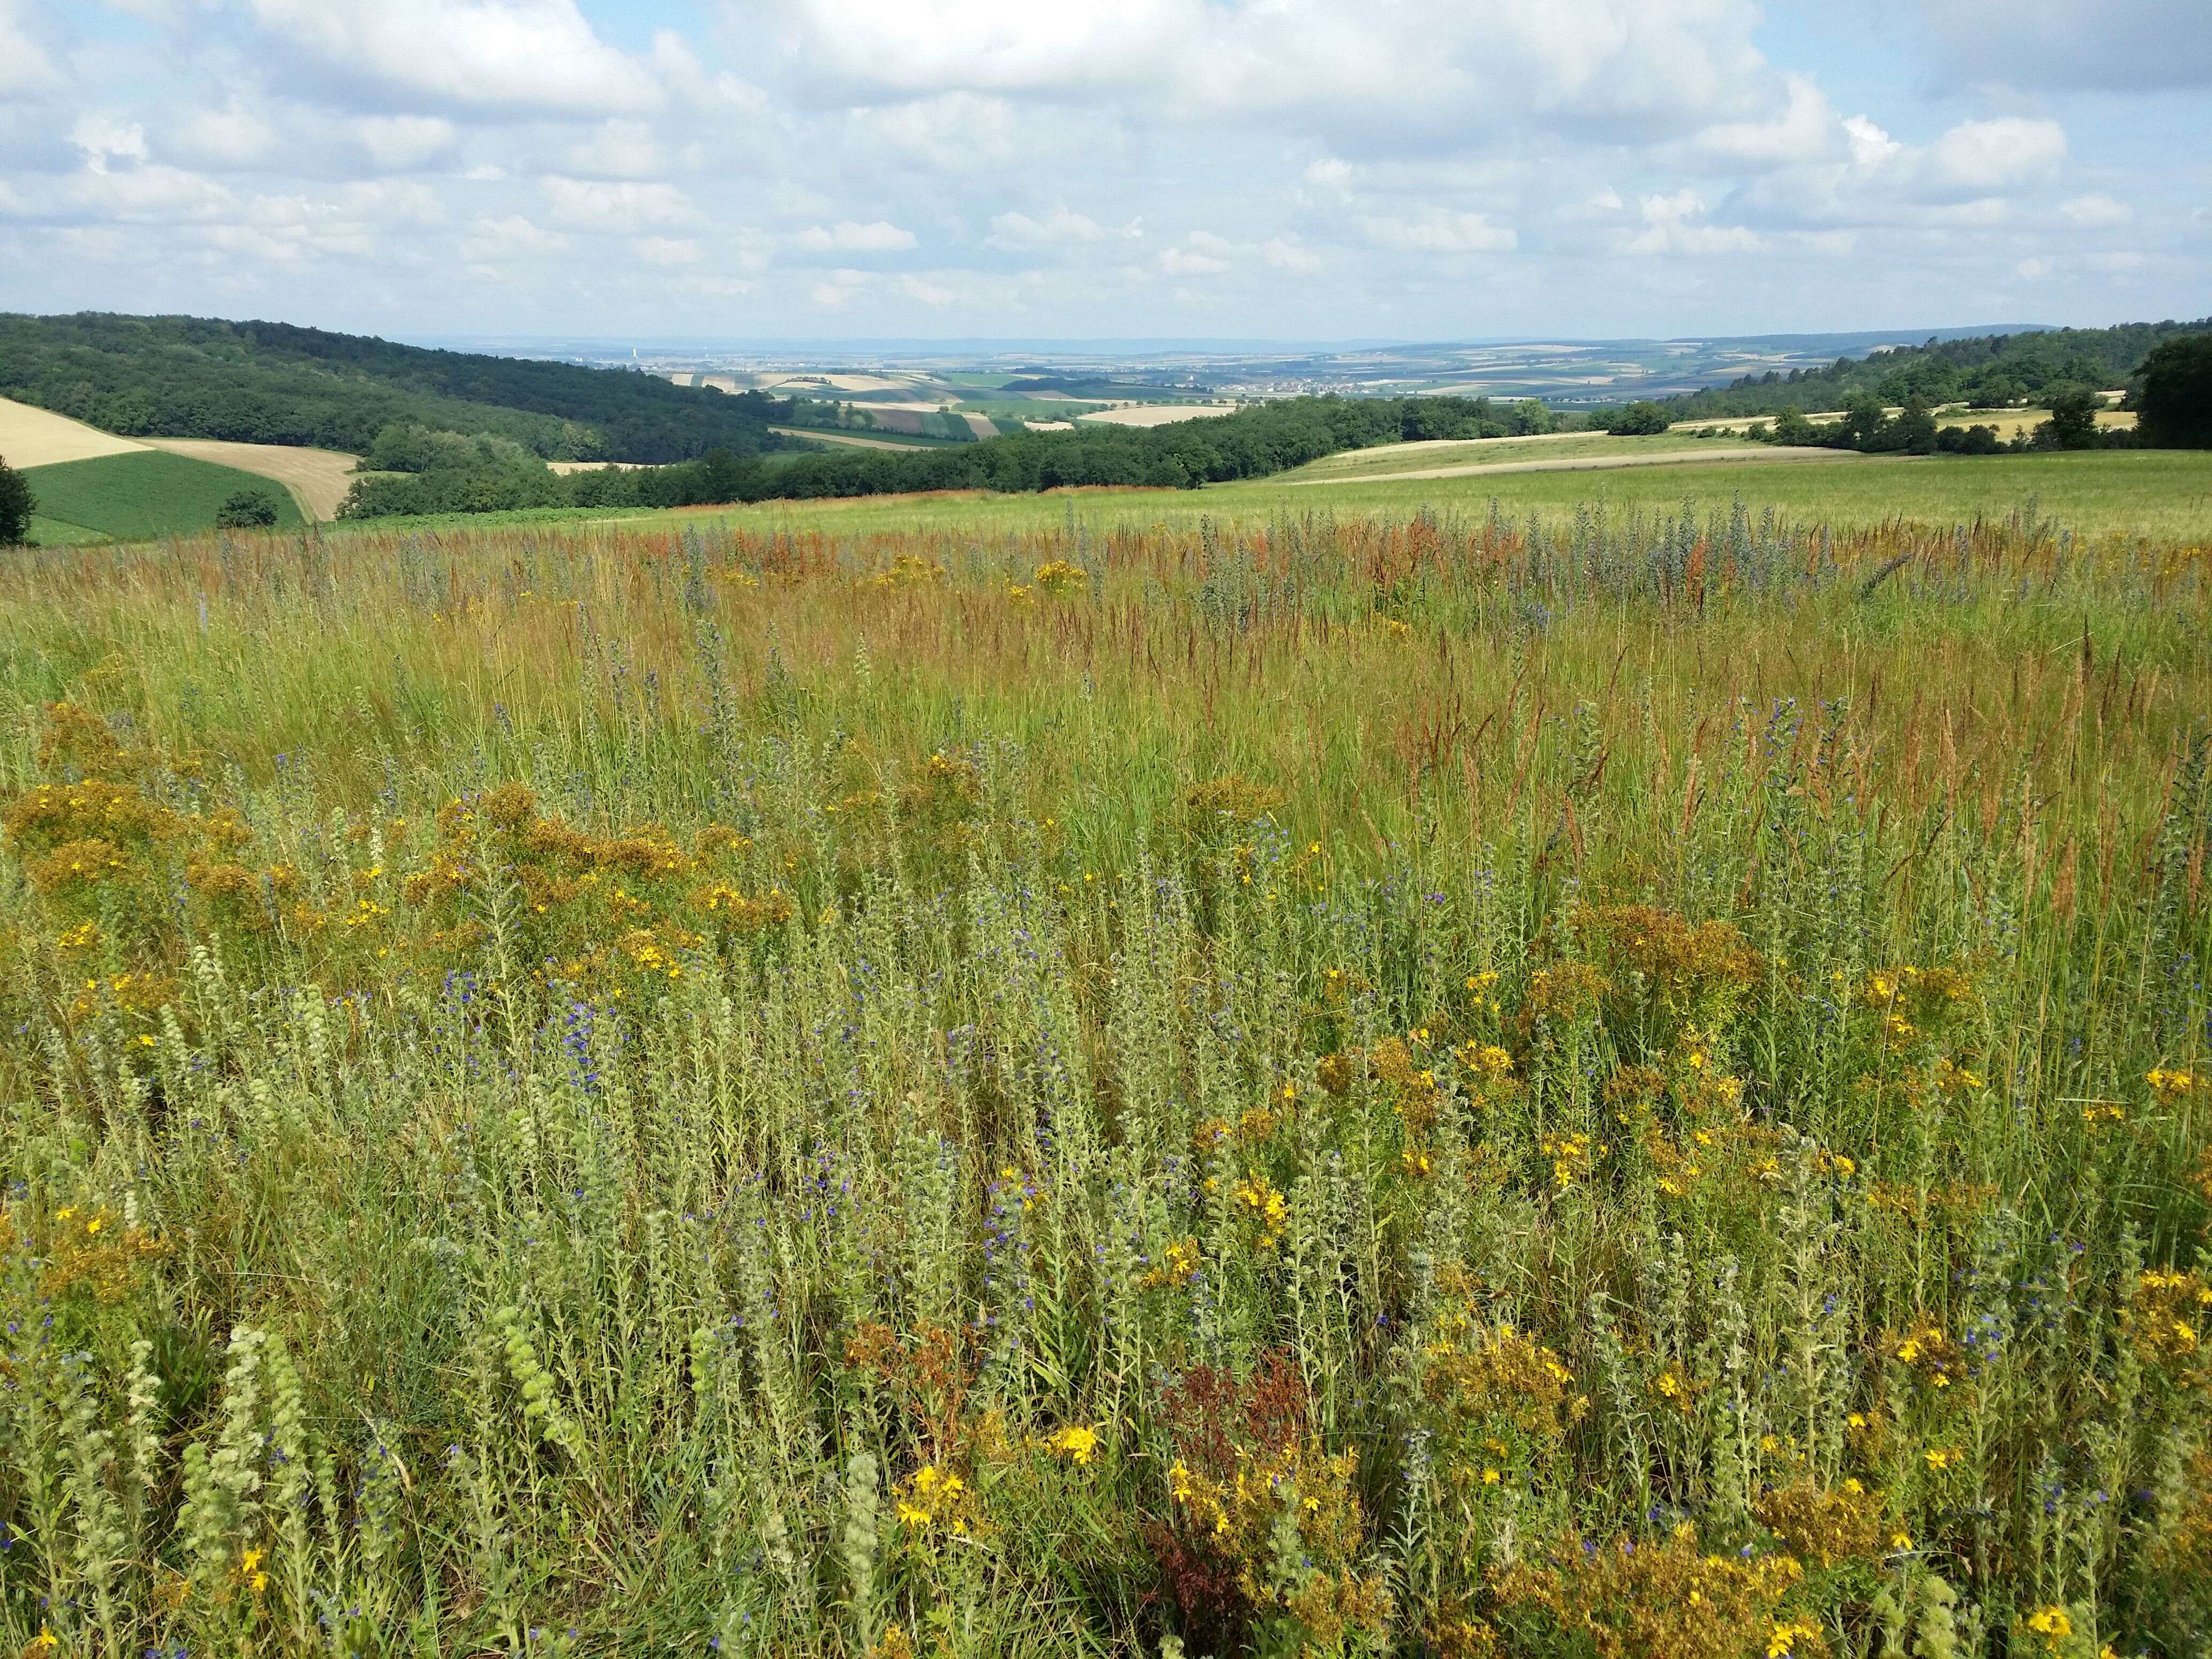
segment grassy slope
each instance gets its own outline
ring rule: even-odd
[[[1771,505],[1787,516],[1855,526],[1899,520],[1944,525],[2001,519],[2033,503],[2040,514],[2083,533],[2124,532],[2187,538],[2212,537],[2212,453],[2111,452],[1981,458],[1879,459],[1844,466],[1777,466],[1757,463],[1719,463],[1621,471],[1506,474],[1395,483],[1387,482],[1286,490],[1263,483],[1224,487],[1218,495],[1254,507],[1316,497],[1340,511],[1379,511],[1417,501],[1480,511],[1494,496],[1510,511],[1553,511],[1599,500],[1616,507],[1678,506],[1686,496],[1711,505],[1741,495],[1755,512]]]
[[[988,497],[964,492],[680,509],[667,514],[623,508],[374,521],[386,531],[428,521],[448,525],[705,517],[740,526],[773,525],[861,535],[906,530],[1012,532],[1062,523],[1071,514],[1093,525],[1192,521],[1203,517],[1250,522],[1284,514],[1395,514],[1424,504],[1480,513],[1494,497],[1509,514],[1566,512],[1581,503],[1675,507],[1686,497],[1715,507],[1741,495],[1754,514],[1771,506],[1784,516],[1851,529],[1899,520],[1942,526],[2003,518],[2032,504],[2041,516],[2083,534],[2127,533],[2212,540],[2212,453],[2122,452],[1962,459],[1869,457],[1837,467],[1717,461],[1638,469],[1488,474],[1454,479],[1386,480],[1366,483],[1294,484],[1282,477],[1188,491],[1115,488]],[[1565,446],[1537,456],[1567,458]]]
[[[170,534],[198,533],[212,528],[222,501],[236,492],[249,490],[261,492],[276,504],[280,527],[296,527],[302,520],[296,503],[284,485],[246,471],[161,451],[147,451],[28,470],[40,518],[118,540],[147,539]]]
[[[2212,538],[2212,454],[2172,451],[1961,459],[1869,458],[1854,465],[1795,466],[1723,462],[1631,470],[1498,474],[1461,478],[1297,486],[1271,479],[1194,491],[1100,489],[985,499],[954,495],[693,509],[739,524],[778,523],[857,532],[963,527],[1008,531],[1060,523],[1070,514],[1097,524],[1212,518],[1249,521],[1285,514],[1397,514],[1423,504],[1481,513],[1494,497],[1507,513],[1561,512],[1589,501],[1615,506],[1676,507],[1686,497],[1717,507],[1740,495],[1754,514],[1771,505],[1785,516],[1856,528],[1899,520],[1944,526],[2003,517],[2033,502],[2039,514],[2085,534],[2126,532],[2191,538]]]
[[[1529,437],[1413,443],[1338,453],[1279,475],[1279,482],[1363,477],[1468,465],[1518,465],[1534,462],[1628,459],[1711,446],[1715,448],[1735,447],[1735,439],[1709,438],[1697,432],[1679,430],[1664,435],[1620,437],[1603,433],[1574,433]]]

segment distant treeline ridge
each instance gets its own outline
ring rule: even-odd
[[[1431,397],[1371,399],[1310,396],[1255,406],[1226,416],[1140,428],[1103,424],[1065,432],[1024,433],[957,447],[907,452],[854,450],[762,459],[719,452],[686,465],[647,470],[611,469],[560,476],[539,465],[501,461],[487,447],[477,462],[357,481],[341,516],[357,518],[567,506],[644,507],[973,489],[1018,494],[1083,484],[1176,487],[1267,477],[1339,452],[1413,440],[1500,437],[1549,430],[1550,417],[1538,403],[1498,405],[1485,398]]]
[[[1956,403],[1993,408],[2035,400],[2063,386],[2087,386],[2107,390],[2129,385],[2153,349],[2169,338],[2212,331],[2212,317],[2196,321],[2133,324],[2099,330],[2063,329],[1929,343],[1812,368],[1745,376],[1729,385],[1663,400],[1668,416],[1674,421],[1842,410],[1860,398],[1897,407],[1917,402],[1933,407]]]

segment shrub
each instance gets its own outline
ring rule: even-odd
[[[1653,435],[1666,433],[1672,423],[1668,410],[1656,403],[1646,400],[1632,403],[1613,415],[1606,428],[1612,435]]]
[[[218,528],[271,528],[277,521],[278,514],[276,501],[267,492],[256,489],[237,491],[227,498],[218,509],[216,521]]]
[[[23,473],[9,466],[0,459],[0,545],[19,544],[27,538],[29,519],[35,508],[35,498]]]

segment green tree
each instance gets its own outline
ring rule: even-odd
[[[27,538],[30,519],[37,503],[27,477],[0,458],[0,545],[21,544]]]
[[[1935,451],[1936,441],[1936,423],[1928,404],[1921,397],[1916,395],[1908,398],[1897,422],[1897,437],[1902,448],[1909,454],[1927,454]]]
[[[1613,415],[1607,428],[1613,435],[1651,435],[1665,433],[1672,423],[1668,411],[1656,402],[1643,400],[1632,403]]]
[[[1540,435],[1554,431],[1555,424],[1551,411],[1539,399],[1527,398],[1517,402],[1510,412],[1509,422],[1513,435]]]
[[[1772,432],[1772,441],[1779,445],[1792,447],[1806,447],[1819,444],[1818,429],[1801,409],[1791,408],[1783,411],[1777,419]]]
[[[1887,442],[1888,422],[1885,410],[1878,397],[1866,391],[1856,394],[1846,402],[1843,428],[1852,447],[1863,450],[1874,450],[1889,447]]]
[[[216,523],[221,528],[263,528],[273,526],[277,522],[278,512],[276,502],[266,492],[256,489],[237,491],[225,500],[217,511]]]
[[[2139,372],[2139,388],[2130,402],[2139,412],[2139,430],[2142,443],[2154,447],[2212,447],[2212,334],[2196,334],[2164,341],[2148,355]]]
[[[2050,436],[2054,447],[2063,449],[2082,449],[2094,447],[2097,442],[2096,415],[2102,404],[2101,396],[2093,386],[2075,383],[2057,389],[2050,395]]]

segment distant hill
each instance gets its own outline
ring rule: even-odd
[[[744,455],[789,447],[767,428],[784,406],[767,398],[678,386],[653,375],[532,360],[430,349],[276,323],[86,313],[48,317],[0,313],[0,393],[124,435],[212,439],[366,453],[379,431],[394,424],[506,438],[546,459],[663,463],[691,459],[717,448]]]
[[[2127,384],[2152,346],[2172,336],[2212,331],[2212,317],[2199,320],[2123,325],[2102,330],[2057,329],[1950,339],[1934,337],[1923,345],[1895,348],[1823,367],[1742,377],[1729,385],[1663,400],[1669,416],[1678,420],[1839,409],[1856,396],[1871,395],[1886,404],[1902,404],[1916,396],[1933,406],[1959,401],[1986,408],[2033,399],[2050,388],[2079,382],[2106,390]]]

